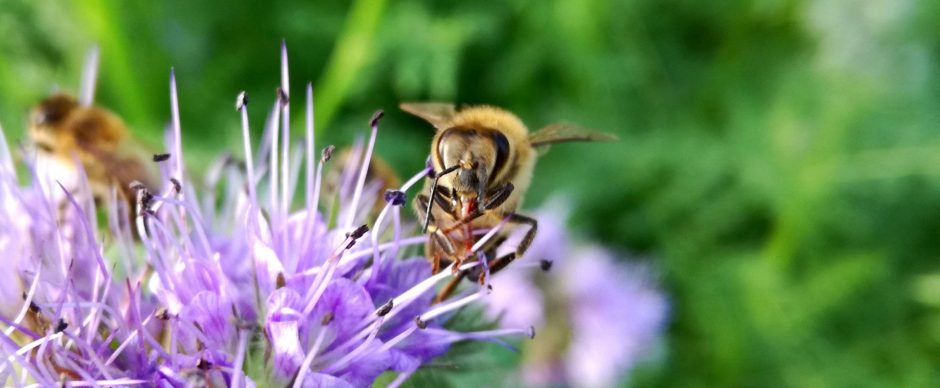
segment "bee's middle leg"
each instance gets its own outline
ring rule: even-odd
[[[537,232],[537,222],[534,218],[514,213],[510,214],[508,222],[519,224],[527,224],[529,228],[516,250],[501,257],[489,262],[489,268],[491,273],[497,272],[525,253],[530,246]]]

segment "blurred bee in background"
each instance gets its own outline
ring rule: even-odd
[[[469,258],[475,240],[474,230],[494,228],[505,218],[508,224],[481,248],[491,272],[498,271],[525,253],[537,233],[537,220],[516,212],[531,181],[538,150],[555,143],[575,141],[604,141],[617,140],[614,136],[563,123],[551,124],[531,134],[518,117],[507,111],[489,106],[470,106],[457,110],[454,105],[445,103],[403,103],[400,109],[426,120],[437,130],[431,144],[432,175],[413,202],[413,206],[429,236],[426,252],[435,274],[451,262],[456,273],[464,258]],[[515,251],[496,258],[496,248],[505,241],[512,230],[522,224],[529,227]],[[478,266],[469,271],[462,271],[438,293],[436,300],[441,301],[451,294],[462,279],[468,275],[484,282],[485,272]]]
[[[93,198],[98,203],[110,198],[112,187],[117,187],[119,196],[127,202],[132,214],[134,207],[135,192],[130,187],[132,182],[137,181],[152,189],[154,172],[148,168],[141,157],[141,148],[135,144],[121,119],[108,110],[95,106],[83,106],[72,96],[62,93],[55,93],[40,102],[32,109],[29,119],[28,137],[36,151],[37,166],[41,175],[60,182],[67,189],[73,192],[78,189],[76,162],[80,163],[86,173]],[[166,160],[167,155],[154,155],[154,161]],[[58,188],[53,187],[54,192],[59,192]]]
[[[349,166],[360,165],[363,151],[363,147],[347,147],[338,151],[338,155],[333,157],[334,162],[324,180],[323,193],[325,193],[325,203],[328,209],[335,210],[337,199],[345,196],[352,197],[351,189],[355,187],[355,180],[359,173],[358,168],[350,170]],[[383,195],[387,190],[396,189],[401,186],[401,180],[391,166],[383,159],[377,155],[373,154],[370,159],[370,163],[367,171],[366,186],[374,185],[375,190],[366,191],[376,193],[375,197],[362,199],[372,203],[367,219],[375,219],[385,206]],[[346,190],[351,192],[340,192]]]

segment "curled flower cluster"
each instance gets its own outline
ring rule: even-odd
[[[30,184],[20,185],[9,149],[0,130],[0,245],[5,267],[0,279],[0,381],[7,385],[52,385],[66,380],[70,385],[253,386],[257,383],[300,386],[369,386],[381,373],[397,372],[393,385],[398,385],[428,361],[446,352],[452,342],[534,334],[529,327],[480,332],[454,332],[441,326],[459,308],[488,297],[478,286],[441,304],[431,305],[434,287],[454,274],[450,268],[434,275],[424,257],[401,258],[409,247],[426,243],[425,235],[409,235],[400,218],[406,192],[428,174],[428,169],[421,170],[398,189],[384,193],[385,204],[375,220],[368,220],[376,201],[383,199],[377,183],[366,180],[381,111],[370,120],[371,134],[365,146],[354,147],[341,175],[334,218],[319,213],[321,177],[334,149],[314,152],[312,87],[307,84],[305,140],[295,145],[289,137],[290,98],[286,47],[282,47],[282,83],[265,129],[260,155],[252,155],[246,95],[239,96],[235,107],[241,118],[245,157],[243,164],[225,156],[210,166],[200,191],[186,174],[183,163],[175,77],[171,74],[172,124],[167,134],[167,153],[154,158],[161,171],[164,188],[154,191],[137,184],[137,208],[128,210],[115,191],[107,204],[108,233],[99,232],[96,207],[80,168],[76,188],[67,188],[46,177],[26,158]],[[305,173],[304,188],[297,189],[301,170]],[[497,231],[481,236],[478,247]]]

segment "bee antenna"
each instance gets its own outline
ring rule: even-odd
[[[428,202],[427,211],[425,217],[422,233],[426,233],[428,228],[431,215],[431,212],[434,201],[434,196],[437,195],[437,188],[440,178],[447,174],[451,173],[455,171],[459,168],[459,165],[455,165],[445,169],[440,173],[435,176],[431,191],[430,197]]]

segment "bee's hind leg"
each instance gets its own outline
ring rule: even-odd
[[[465,271],[461,271],[453,277],[438,293],[433,300],[432,304],[436,304],[444,300],[451,295],[456,288],[468,273]]]

